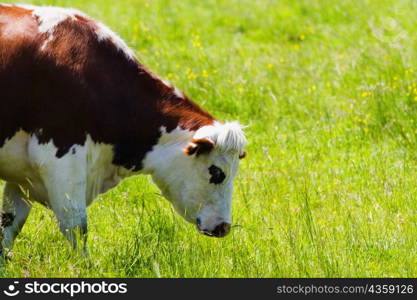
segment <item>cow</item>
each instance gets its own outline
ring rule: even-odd
[[[139,174],[150,175],[165,197],[185,220],[196,225],[198,231],[208,236],[223,237],[230,231],[232,188],[240,159],[244,157],[246,140],[242,126],[237,122],[221,122],[199,106],[176,88],[150,71],[136,59],[134,53],[121,38],[104,25],[79,11],[67,8],[2,4],[0,8],[0,177],[5,183],[2,209],[9,222],[5,225],[1,249],[11,249],[14,240],[27,219],[33,202],[38,202],[53,211],[61,231],[76,250],[81,243],[84,250],[87,231],[87,218],[86,209],[98,195],[116,186],[122,179]]]

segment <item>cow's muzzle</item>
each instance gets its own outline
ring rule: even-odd
[[[223,222],[217,225],[212,231],[202,228],[200,219],[198,218],[197,217],[196,223],[198,231],[203,234],[212,237],[223,237],[227,235],[230,231],[231,227],[231,224],[226,222]]]

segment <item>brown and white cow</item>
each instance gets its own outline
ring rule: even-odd
[[[30,211],[32,201],[38,202],[52,209],[56,216],[61,230],[75,247],[77,230],[85,236],[87,229],[86,207],[91,204],[95,197],[118,184],[121,179],[136,174],[150,174],[164,195],[186,220],[196,224],[200,232],[220,238],[230,231],[232,183],[238,168],[239,160],[244,154],[245,137],[237,122],[221,123],[176,89],[149,71],[135,59],[133,53],[119,37],[102,24],[76,10],[51,7],[40,7],[24,5],[0,5],[0,178],[6,181],[3,204],[5,214],[14,216],[13,222],[4,228],[3,247],[10,248],[16,236],[22,227]]]

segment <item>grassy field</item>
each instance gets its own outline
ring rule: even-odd
[[[43,276],[76,277],[80,276],[177,277],[417,277],[417,33],[416,2],[403,0],[343,1],[289,0],[147,1],[72,0],[68,1],[29,1],[33,3],[75,7],[101,20],[121,35],[136,52],[138,58],[156,73],[170,81],[221,120],[238,120],[247,126],[248,158],[243,160],[235,186],[232,234],[223,239],[214,239],[198,234],[194,227],[180,218],[147,177],[130,178],[115,189],[100,197],[89,209],[89,241],[90,259],[85,259],[73,252],[60,232],[50,211],[36,204],[23,231],[16,242],[12,259],[0,272],[0,276]]]

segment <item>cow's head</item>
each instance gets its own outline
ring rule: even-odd
[[[223,237],[230,231],[231,221],[231,208],[233,181],[238,169],[239,160],[245,156],[244,148],[246,141],[241,127],[237,122],[223,124],[217,123],[211,126],[205,126],[196,131],[194,135],[185,134],[183,130],[177,129],[170,133],[163,134],[158,144],[146,159],[145,163],[151,166],[151,171],[154,181],[161,190],[163,194],[173,205],[176,211],[188,221],[197,225],[199,231],[210,236]]]

